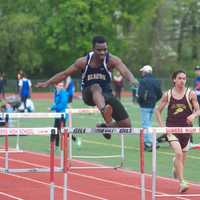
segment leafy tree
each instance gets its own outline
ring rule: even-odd
[[[34,72],[39,67],[42,62],[42,58],[38,51],[36,43],[37,39],[37,28],[38,18],[35,16],[29,16],[28,14],[24,14],[18,13],[20,14],[10,14],[1,18],[0,29],[0,38],[1,66],[6,69],[11,73],[16,70],[20,68],[30,72]]]

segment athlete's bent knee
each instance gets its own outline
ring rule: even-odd
[[[131,122],[129,118],[122,120],[117,122],[120,128],[121,127],[125,127],[130,128],[131,126]]]

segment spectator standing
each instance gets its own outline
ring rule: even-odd
[[[32,86],[31,88],[32,84],[31,81],[27,78],[25,73],[22,73],[22,79],[19,80],[19,93],[21,100],[22,103],[24,107],[24,110],[25,112],[29,111],[27,109],[27,99],[31,97],[32,90]]]
[[[68,94],[68,99],[69,107],[71,107],[71,104],[73,100],[73,98],[75,91],[75,87],[74,82],[71,77],[72,76],[68,76],[66,80],[65,87]]]
[[[200,106],[200,66],[196,66],[195,68],[195,72],[196,76],[194,80],[194,89],[196,96],[197,94],[197,99]],[[200,127],[200,116],[198,119],[198,124]]]
[[[73,98],[75,91],[75,86],[74,82],[71,77],[72,76],[68,76],[66,80],[65,87],[66,91],[68,95],[68,107],[71,108],[71,103],[72,105]],[[80,146],[81,146],[81,142],[82,144],[80,137],[77,138],[76,136],[72,135],[72,140],[75,141],[77,140],[77,145]]]
[[[196,77],[195,76],[194,83],[194,91],[197,96],[197,100],[199,105],[200,105],[200,66],[197,66],[194,68]],[[193,135],[192,134],[190,139],[191,143],[191,147],[194,145],[195,146],[193,139]],[[198,126],[200,126],[200,117],[198,117]]]
[[[68,108],[68,95],[64,87],[64,82],[60,82],[56,84],[55,83],[54,100],[54,101],[50,109],[52,111],[54,111],[60,113],[65,113],[67,108]],[[66,120],[69,117],[67,116],[69,115],[65,114],[64,118],[56,118],[54,122],[54,128],[55,126],[58,130],[58,134],[56,136],[56,147],[59,147],[59,140],[61,128],[63,122],[63,126],[65,126]]]
[[[16,93],[19,94],[19,89],[20,89],[19,85],[19,81],[22,79],[23,71],[21,70],[19,70],[18,74],[17,72],[16,81],[17,79],[16,84],[17,82],[16,87]]]
[[[0,72],[0,99],[4,99],[5,97],[5,83],[6,85],[5,74],[2,72]]]
[[[161,98],[162,94],[160,83],[152,74],[152,67],[148,65],[146,65],[139,70],[142,74],[142,78],[139,84],[138,93],[138,102],[140,106],[141,122],[142,129],[143,128],[148,128],[152,126],[152,118],[154,111],[155,106],[157,101]],[[152,151],[152,134],[146,132],[144,135],[144,140],[145,150],[148,151]],[[158,149],[159,145],[157,145]]]
[[[138,87],[134,86],[131,88],[132,92],[132,99],[133,103],[136,102],[137,102],[138,91]]]

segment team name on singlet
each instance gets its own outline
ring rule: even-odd
[[[173,111],[173,115],[175,115],[184,111],[185,109],[186,111],[186,107],[187,108],[185,104],[173,104],[171,107],[171,108]]]
[[[104,74],[98,73],[94,73],[96,74],[89,74],[87,75],[87,79],[88,81],[93,80],[106,80],[106,75]]]

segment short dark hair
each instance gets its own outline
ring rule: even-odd
[[[105,38],[102,36],[95,36],[95,38],[94,36],[92,41],[93,47],[94,47],[96,43],[106,43],[107,42]]]
[[[172,81],[176,78],[178,74],[183,73],[186,75],[186,72],[183,70],[176,70],[178,71],[174,71],[172,74]]]

